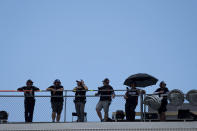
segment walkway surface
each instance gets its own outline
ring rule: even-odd
[[[83,131],[87,130],[100,131],[98,130],[105,131],[197,131],[197,122],[101,122],[89,122],[85,123],[26,123],[28,124],[24,123],[4,124],[0,124],[0,131],[48,131],[46,130],[53,131],[65,131],[69,130],[74,131],[78,131],[83,130]]]

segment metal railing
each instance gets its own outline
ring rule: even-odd
[[[1,91],[0,94],[0,111],[3,110],[7,112],[8,112],[9,116],[8,118],[8,122],[24,122],[24,94],[25,93],[12,90],[13,91]],[[51,111],[52,113],[51,105],[50,101],[51,97],[50,91],[42,90],[38,92],[35,92],[35,99],[36,99],[34,111],[33,122],[51,122]],[[75,112],[75,105],[73,101],[75,97],[75,93],[71,90],[64,90],[63,97],[64,97],[64,101],[63,110],[62,110],[60,122],[72,122],[72,113]],[[99,90],[88,90],[86,94],[86,97],[85,112],[87,112],[87,121],[100,121],[97,115],[96,110],[96,106],[99,100],[100,96],[95,96],[95,94]],[[124,97],[126,90],[114,90],[116,94],[114,100],[113,98],[109,109],[109,116],[111,119],[113,111],[114,112],[116,112],[116,110],[125,110],[125,101]],[[137,112],[143,112],[143,96],[142,96],[138,98],[140,99],[140,100],[136,109]],[[143,120],[143,116],[138,116],[135,118],[142,120]]]

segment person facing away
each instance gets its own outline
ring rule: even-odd
[[[166,120],[166,116],[165,113],[167,110],[167,105],[168,103],[167,98],[167,94],[169,91],[167,87],[166,88],[166,84],[163,80],[160,84],[160,88],[156,89],[156,91],[154,93],[159,95],[159,97],[163,97],[161,101],[161,105],[159,109],[158,110],[159,116],[160,114],[160,119],[161,121],[165,121]]]
[[[39,91],[39,88],[38,88],[34,86],[33,85],[33,81],[31,80],[27,80],[26,84],[27,85],[17,89],[19,91],[23,91],[24,93],[25,98],[24,102],[25,112],[25,122],[31,122],[33,121],[33,117],[35,102],[35,93],[33,92],[38,91]]]
[[[78,117],[77,122],[84,122],[84,111],[86,100],[86,92],[88,89],[88,88],[85,84],[83,80],[79,81],[75,81],[77,82],[77,86],[72,90],[75,92],[75,98],[74,100],[76,112]]]
[[[111,103],[113,97],[114,99],[115,95],[113,88],[111,88],[113,87],[109,85],[110,82],[108,78],[107,78],[103,80],[103,85],[102,87],[98,87],[98,93],[94,94],[97,96],[100,95],[100,99],[96,106],[96,110],[97,114],[101,121],[101,122],[106,121],[108,121],[108,117],[109,107]],[[102,117],[101,110],[104,109],[104,119],[102,119]]]
[[[128,121],[134,121],[135,119],[135,111],[136,107],[138,104],[138,97],[140,93],[140,90],[136,88],[136,84],[135,82],[130,85],[130,89],[127,89],[127,93],[126,91],[124,98],[126,99],[125,107],[126,119]]]
[[[64,88],[61,84],[61,81],[58,79],[56,79],[53,84],[53,85],[49,87],[45,90],[50,91],[51,91],[51,99],[52,115],[52,122],[55,122],[55,119],[57,123],[58,122],[60,121],[61,114],[63,107],[63,100],[64,102],[63,96],[63,92]]]

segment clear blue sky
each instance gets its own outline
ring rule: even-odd
[[[0,58],[1,62],[0,69],[1,74],[0,77],[1,85],[0,90],[12,90],[24,85],[27,79],[31,78],[40,89],[46,89],[57,78],[61,80],[65,89],[72,89],[75,85],[75,79],[83,79],[90,89],[95,89],[102,84],[101,82],[105,77],[109,78],[114,89],[126,89],[123,85],[124,80],[130,75],[136,73],[148,73],[166,82],[169,89],[180,89],[185,93],[191,89],[196,89],[197,59],[196,60],[197,53],[197,0],[0,0]],[[158,86],[158,85],[145,89],[149,93],[153,92]]]

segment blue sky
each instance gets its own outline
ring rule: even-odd
[[[27,0],[0,0],[0,58],[1,62],[0,69],[1,74],[0,77],[1,85],[0,90],[13,90],[24,85],[27,79],[32,79],[39,88],[43,90],[50,86],[56,78],[60,79],[66,89],[72,89],[75,85],[75,79],[84,79],[89,89],[95,89],[102,84],[101,82],[105,77],[109,78],[114,89],[125,89],[123,82],[129,75],[137,73],[148,73],[166,82],[169,89],[180,89],[185,93],[190,90],[196,88],[197,60],[197,43],[197,1],[195,0],[133,0]],[[149,87],[145,90],[149,93],[153,92],[158,86]]]

